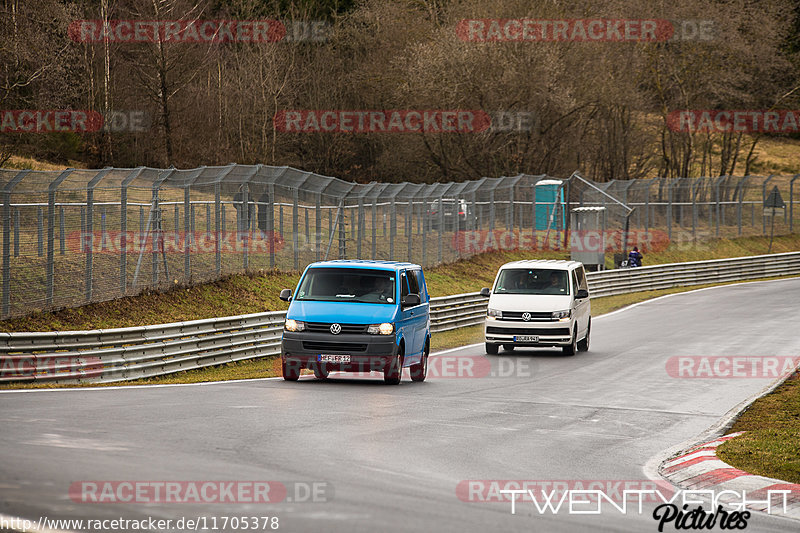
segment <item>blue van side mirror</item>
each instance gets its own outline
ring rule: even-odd
[[[407,295],[403,298],[402,305],[405,307],[410,307],[420,305],[421,301],[419,294],[413,293]]]
[[[288,302],[291,300],[292,294],[292,290],[290,289],[282,289],[280,293],[279,298],[284,301]]]

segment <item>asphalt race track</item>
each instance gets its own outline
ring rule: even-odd
[[[674,356],[796,356],[800,351],[796,328],[800,320],[800,279],[726,286],[659,299],[593,320],[591,351],[567,357],[550,350],[519,350],[486,357],[482,345],[462,348],[432,359],[430,380],[420,384],[404,380],[400,386],[385,386],[381,378],[335,376],[326,382],[306,378],[294,384],[275,379],[200,385],[0,393],[0,514],[37,520],[40,516],[84,519],[277,516],[280,531],[657,531],[653,503],[646,503],[641,515],[634,506],[624,514],[609,506],[600,515],[572,515],[565,511],[539,513],[531,503],[520,503],[514,516],[508,502],[462,501],[456,489],[465,480],[647,481],[644,466],[665,450],[703,433],[735,406],[769,385],[775,378],[691,379],[669,376],[666,362]],[[302,495],[291,493],[279,503],[75,503],[68,494],[72,483],[84,481],[175,481],[238,480],[320,483],[328,501],[295,501]],[[797,521],[759,514],[750,517],[746,531],[798,531]]]

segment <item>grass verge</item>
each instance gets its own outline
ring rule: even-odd
[[[731,432],[746,431],[744,435],[728,441],[717,448],[717,455],[725,462],[748,473],[775,478],[792,483],[800,483],[800,374],[796,373],[772,393],[757,400],[741,414],[732,427]]]

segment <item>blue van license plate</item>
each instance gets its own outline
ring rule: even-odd
[[[323,354],[318,355],[318,361],[321,362],[344,363],[350,363],[351,355]]]

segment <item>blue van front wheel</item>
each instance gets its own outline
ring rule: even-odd
[[[410,374],[412,381],[417,382],[422,382],[426,379],[428,362],[429,350],[429,340],[426,340],[425,348],[421,359],[420,363],[416,364],[410,366]]]
[[[396,354],[389,365],[384,368],[384,379],[387,384],[396,385],[400,383],[402,378],[403,358],[403,346],[401,345]]]

